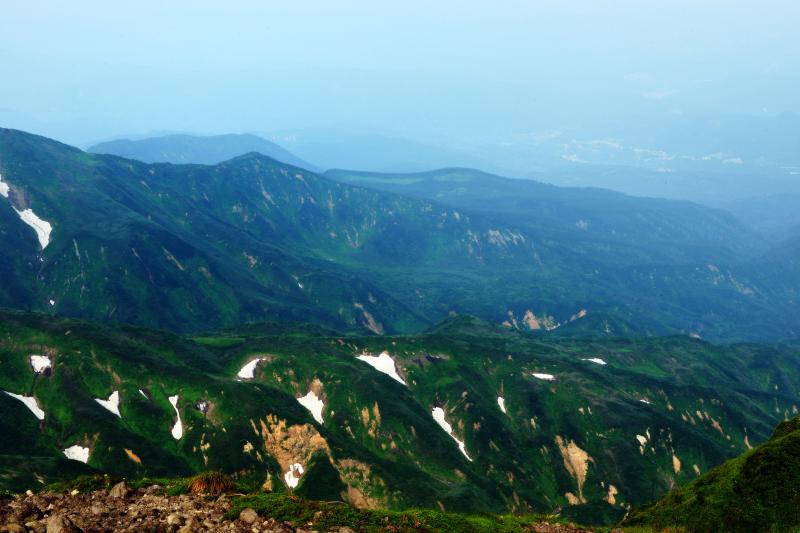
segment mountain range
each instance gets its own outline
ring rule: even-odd
[[[218,328],[250,321],[284,319],[314,322],[341,330],[370,330],[376,333],[416,332],[454,313],[471,314],[513,328],[599,335],[684,333],[716,340],[789,338],[797,334],[796,271],[785,268],[756,234],[727,213],[686,202],[636,198],[604,190],[559,188],[530,181],[511,180],[462,168],[403,175],[330,171],[324,176],[253,152],[215,165],[150,163],[85,152],[50,140],[9,129],[0,131],[0,170],[7,197],[0,200],[3,239],[11,245],[0,250],[0,267],[9,281],[0,288],[0,305],[86,318],[187,331]]]
[[[257,152],[290,165],[316,170],[314,166],[302,160],[280,146],[258,136],[250,134],[235,134],[203,136],[180,134],[171,134],[162,136],[139,139],[120,139],[94,144],[86,150],[91,153],[109,154],[150,163],[162,163],[166,162],[180,164],[191,163],[213,165],[252,152]]]
[[[730,483],[749,483],[750,462],[792,439],[772,435],[772,427],[798,414],[800,241],[792,230],[773,240],[729,212],[683,201],[635,197],[602,189],[559,187],[461,167],[405,174],[335,169],[321,174],[291,163],[292,157],[246,136],[162,138],[110,145],[127,156],[88,152],[18,130],[0,131],[0,317],[0,490],[21,491],[84,474],[105,474],[136,479],[220,470],[251,487],[326,501],[341,500],[362,508],[438,507],[448,511],[532,513],[551,512],[572,520],[593,523],[693,527],[731,515]],[[775,523],[771,502],[761,502],[762,516],[733,517],[731,524]],[[722,504],[705,508],[699,494]]]

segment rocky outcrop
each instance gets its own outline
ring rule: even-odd
[[[134,491],[122,482],[107,491],[98,491],[87,494],[65,494],[47,493],[18,495],[13,500],[0,500],[0,532],[73,533],[97,531],[164,532],[186,533],[219,531],[236,532],[268,531],[287,532],[297,531],[291,525],[262,517],[250,508],[243,511],[238,519],[224,519],[224,515],[232,506],[226,496],[208,502],[203,495],[165,496],[162,488],[156,485]]]

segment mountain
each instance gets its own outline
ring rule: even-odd
[[[716,338],[733,338],[738,335],[731,330],[721,336],[708,330],[710,323],[738,315],[736,321],[744,325],[747,320],[740,312],[755,306],[769,313],[757,300],[789,310],[797,305],[796,288],[800,282],[797,271],[772,258],[766,241],[729,213],[688,202],[633,197],[599,189],[557,187],[529,180],[509,179],[470,169],[444,169],[425,173],[389,174],[340,170],[327,171],[326,176],[341,182],[431,200],[503,221],[512,221],[538,244],[537,255],[552,261],[558,253],[559,278],[570,278],[572,295],[582,292],[582,282],[593,276],[591,292],[604,291],[606,304],[630,288],[633,305],[661,304],[674,298],[702,296],[709,314],[693,323],[695,330]],[[632,315],[615,313],[613,324],[636,323],[646,317],[665,317],[661,309],[640,308]],[[775,330],[776,338],[797,336],[796,327],[786,324],[782,334]],[[650,323],[651,331],[664,332],[670,329]],[[632,330],[627,327],[617,327],[616,334],[629,334]],[[617,288],[601,289],[612,277]],[[575,296],[576,300],[587,301],[590,296]],[[583,268],[577,273],[571,270],[576,264]],[[594,301],[591,307],[604,306],[600,301]]]
[[[644,504],[768,438],[773,426],[796,411],[800,372],[798,347],[744,344],[724,347],[685,337],[604,340],[542,339],[465,316],[453,317],[416,336],[347,336],[315,326],[261,323],[187,337],[141,328],[103,326],[73,319],[8,311],[0,312],[0,488],[22,490],[84,472],[128,477],[185,475],[219,469],[251,484],[314,499],[343,500],[368,508],[440,507],[450,511],[552,512],[583,522],[613,523],[630,507]]]
[[[758,237],[727,212],[711,209],[689,202],[634,197],[598,188],[562,188],[530,180],[506,178],[467,168],[449,168],[419,173],[391,174],[338,170],[330,170],[324,175],[337,181],[440,202],[449,206],[511,220],[539,234],[550,232],[554,235],[592,242],[605,261],[634,263],[671,261],[677,263],[705,258],[712,261],[729,260],[758,249]],[[641,256],[626,247],[641,249]]]
[[[0,173],[7,198],[0,198],[0,231],[8,245],[0,249],[0,269],[8,280],[0,288],[0,305],[104,321],[130,323],[179,331],[214,329],[244,322],[281,319],[317,323],[337,329],[392,333],[418,331],[456,312],[535,332],[580,330],[591,335],[694,333],[709,339],[779,339],[798,335],[797,300],[790,296],[792,271],[768,282],[757,268],[740,270],[736,263],[762,248],[756,236],[727,214],[688,203],[635,198],[608,191],[563,189],[529,182],[514,182],[473,172],[444,171],[426,180],[408,179],[408,184],[342,183],[252,152],[216,165],[149,164],[107,155],[89,154],[54,141],[11,130],[0,130]]]
[[[174,134],[134,140],[124,139],[103,142],[92,146],[86,151],[98,154],[109,154],[150,163],[165,163],[184,164],[191,163],[211,165],[253,152],[262,154],[287,164],[311,170],[316,170],[313,165],[297,157],[277,144],[252,134],[233,134],[206,136]]]
[[[486,158],[478,157],[466,150],[460,150],[411,140],[396,136],[352,131],[346,128],[326,128],[322,129],[291,130],[274,133],[270,137],[300,156],[319,163],[321,167],[328,169],[337,168],[356,168],[380,172],[414,172],[454,165],[471,166],[483,168],[495,168]]]
[[[764,196],[755,194],[750,198],[727,204],[725,208],[734,214],[750,227],[754,228],[774,243],[778,243],[791,237],[800,235],[800,217],[797,213],[797,207],[800,203],[800,192],[790,192],[786,191],[781,194]],[[800,179],[795,187],[800,191]]]
[[[686,486],[674,490],[659,500],[635,510],[627,517],[625,524],[633,527],[646,526],[657,528],[680,528],[687,531],[704,531],[721,530],[733,532],[792,531],[800,527],[800,496],[797,489],[797,481],[800,476],[800,417],[795,417],[779,424],[768,441],[712,470]]]

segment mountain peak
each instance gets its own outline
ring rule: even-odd
[[[128,139],[121,139],[100,143],[92,146],[87,150],[92,153],[109,154],[150,163],[165,162],[179,164],[198,164],[213,165],[252,152],[257,152],[287,164],[303,168],[314,169],[313,165],[297,157],[277,144],[253,134],[245,133],[203,136],[184,134],[175,134],[134,140]]]

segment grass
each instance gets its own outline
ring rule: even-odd
[[[192,337],[195,342],[201,345],[219,348],[229,348],[237,346],[243,343],[246,339],[239,337],[227,337],[221,336],[217,337],[211,336],[197,336],[199,337]]]
[[[46,485],[42,488],[42,492],[69,493],[76,491],[81,494],[89,493],[102,490],[108,490],[121,481],[126,481],[129,487],[136,489],[157,485],[161,486],[166,494],[171,495],[186,494],[189,490],[190,479],[184,478],[164,478],[144,477],[132,480],[117,476],[111,476],[107,474],[84,475],[70,480],[54,482]]]
[[[283,471],[252,427],[271,414],[290,426],[315,426],[331,451],[304,460],[305,475],[293,494],[312,501],[347,500],[348,486],[358,490],[372,504],[389,510],[443,507],[452,512],[533,513],[562,508],[561,516],[579,523],[614,524],[629,505],[637,507],[695,479],[694,463],[702,472],[744,451],[744,427],[752,445],[764,441],[800,391],[800,361],[794,348],[719,347],[685,338],[595,340],[532,337],[465,316],[454,317],[422,335],[379,337],[339,336],[310,326],[250,325],[202,336],[221,340],[201,345],[194,338],[138,328],[113,328],[64,318],[0,311],[0,389],[35,396],[48,416],[42,424],[14,398],[0,395],[0,489],[37,490],[49,482],[102,471],[114,479],[147,477],[176,493],[187,491],[191,476],[210,469],[233,476],[238,493],[253,494],[270,478],[274,492],[283,488]],[[573,442],[591,456],[583,491],[588,504],[568,506],[564,494],[578,489],[554,442],[556,435]],[[353,357],[357,352],[390,352],[412,386],[403,386]],[[325,422],[319,426],[296,400],[318,379],[324,386]],[[451,438],[431,419],[431,406],[442,406],[475,463],[466,462]],[[84,435],[97,436],[88,465],[63,458],[63,448],[83,442]],[[27,357],[46,349],[56,354],[51,376],[33,376]],[[238,381],[235,374],[242,361],[269,354],[253,380]],[[167,397],[177,393],[185,434],[178,442],[169,434],[176,417]],[[96,403],[119,389],[122,419],[115,417]],[[725,436],[706,420],[696,423],[680,418],[700,409],[724,427]],[[112,482],[102,477],[84,478],[83,492]],[[532,371],[546,371],[559,377],[553,384],[529,378]],[[641,454],[636,436],[649,431],[654,443]],[[616,505],[606,503],[608,484],[619,489]],[[602,367],[580,360],[601,355],[610,364]],[[672,449],[684,464],[680,473],[673,473]],[[495,399],[503,395],[509,413],[501,413]],[[764,373],[771,377],[768,388],[759,381]],[[646,406],[636,400],[647,396],[654,404]],[[750,370],[757,359],[758,379]],[[668,377],[653,377],[655,369]],[[227,339],[245,339],[235,345]]]
[[[254,494],[234,498],[231,510],[226,514],[226,518],[236,519],[244,508],[252,508],[261,516],[301,526],[313,523],[315,529],[325,531],[340,527],[348,527],[360,532],[394,531],[399,532],[463,532],[467,533],[498,532],[521,532],[531,525],[544,522],[555,523],[565,523],[553,515],[540,515],[518,516],[509,515],[449,513],[430,509],[412,509],[397,511],[358,509],[339,502],[324,502],[304,500],[290,495],[280,494]]]
[[[735,532],[797,531],[800,527],[800,489],[796,486],[800,475],[800,417],[780,424],[771,439],[766,443],[710,471],[702,477],[682,488],[675,490],[656,502],[635,510],[626,520],[626,524],[658,528],[677,527],[692,532],[720,530]]]

